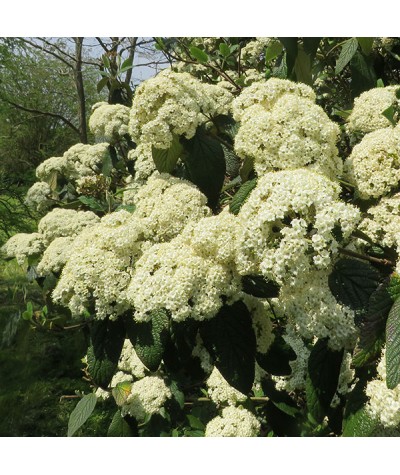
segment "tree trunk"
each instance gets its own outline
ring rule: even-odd
[[[75,58],[76,62],[74,70],[75,80],[78,97],[79,117],[79,129],[80,141],[85,144],[88,143],[87,133],[86,116],[85,96],[83,80],[82,67],[82,53],[83,37],[74,37],[75,47]]]

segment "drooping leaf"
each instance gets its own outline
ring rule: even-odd
[[[286,51],[286,57],[287,73],[289,77],[293,70],[298,52],[298,42],[296,37],[280,37],[278,38],[283,45]]]
[[[205,63],[207,62],[209,58],[206,52],[205,52],[199,48],[194,46],[192,46],[188,49],[190,50],[190,54],[201,63]]]
[[[296,75],[296,80],[309,85],[313,85],[312,72],[312,64],[310,56],[305,52],[301,43],[298,47],[298,52],[296,58],[294,67],[294,71]]]
[[[216,139],[206,134],[204,130],[200,128],[192,139],[188,140],[184,140],[183,144],[186,152],[182,157],[190,180],[207,196],[209,207],[214,208],[217,204],[225,176],[226,168],[224,152],[220,142]]]
[[[181,155],[183,148],[179,140],[178,136],[174,135],[173,140],[169,149],[158,149],[152,146],[152,154],[155,165],[157,169],[160,173],[171,173],[176,166],[177,162]]]
[[[242,286],[244,292],[258,298],[274,298],[279,296],[280,286],[274,282],[267,279],[263,276],[259,275],[249,275],[242,277]]]
[[[244,203],[250,195],[252,191],[256,186],[258,180],[254,178],[245,182],[241,185],[239,189],[233,197],[229,205],[229,209],[231,213],[237,215],[241,208]]]
[[[386,321],[393,303],[393,299],[389,292],[388,283],[384,282],[373,292],[369,300],[368,311],[363,317],[360,326],[360,336],[353,357],[352,363],[355,367],[359,367],[363,366],[372,360],[380,352],[385,341],[385,333]]]
[[[292,348],[285,341],[282,336],[276,335],[274,340],[266,354],[257,353],[256,358],[259,365],[270,374],[277,376],[291,375],[292,369],[289,362],[296,359],[296,354]]]
[[[107,84],[109,79],[107,76],[104,76],[97,84],[97,92],[100,93]]]
[[[151,371],[156,371],[160,365],[169,335],[168,326],[169,328],[169,320],[167,311],[163,309],[152,311],[150,320],[146,322],[137,322],[132,318],[126,320],[125,323],[128,336],[138,356],[144,365]]]
[[[353,98],[359,96],[362,92],[366,91],[375,87],[377,81],[377,77],[375,72],[373,59],[371,56],[365,57],[361,53],[357,51],[354,55],[350,63],[351,77],[351,89]]]
[[[274,42],[270,43],[266,49],[265,56],[265,62],[267,63],[271,61],[277,57],[281,54],[283,50],[283,46],[281,42],[279,41],[272,41]]]
[[[340,73],[352,59],[358,48],[358,43],[357,38],[353,37],[344,42],[342,46],[341,51],[337,60],[335,68],[335,73],[336,75]]]
[[[389,313],[386,325],[386,381],[388,389],[394,389],[400,382],[400,299],[397,299],[394,303]]]
[[[357,40],[361,48],[363,53],[367,56],[371,53],[374,40],[374,38],[372,37],[357,37]]]
[[[308,363],[308,374],[306,384],[306,391],[307,407],[312,416],[317,422],[321,422],[328,411],[333,397],[337,388],[340,371],[343,355],[343,351],[332,351],[328,346],[328,339],[319,339],[314,346],[311,351]]]
[[[108,430],[107,435],[109,437],[133,437],[133,432],[130,426],[122,416],[119,409],[114,415],[111,423]]]
[[[214,359],[216,367],[229,384],[246,395],[250,390],[254,381],[255,369],[256,340],[252,325],[251,316],[246,306],[243,302],[239,301],[230,306],[227,305],[223,306],[216,316],[211,319],[204,322],[200,328],[200,333],[206,348]]]
[[[370,263],[355,259],[347,258],[343,258],[336,263],[332,272],[329,277],[328,283],[331,291],[337,300],[357,312],[365,311],[367,309],[370,297],[377,288],[380,282],[380,274]]]
[[[126,72],[127,71],[133,67],[133,63],[132,58],[127,58],[122,64],[120,69],[119,72],[120,73]]]
[[[93,392],[84,396],[78,403],[70,415],[68,426],[68,430],[67,434],[69,438],[85,423],[92,413],[95,407],[97,402],[97,397]]]
[[[106,388],[110,382],[115,372],[122,349],[125,337],[125,329],[121,320],[113,321],[107,320],[97,321],[91,326],[91,344],[88,349],[87,358],[88,368],[89,372],[95,383],[101,387]]]

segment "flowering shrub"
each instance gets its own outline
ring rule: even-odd
[[[90,342],[83,365],[89,387],[71,415],[68,433],[72,436],[99,403],[111,400],[115,413],[107,435],[173,436],[356,435],[383,435],[399,428],[400,336],[400,262],[397,251],[400,239],[399,172],[400,168],[399,127],[381,114],[397,104],[397,86],[367,90],[355,101],[354,110],[342,126],[317,103],[317,93],[307,84],[250,72],[261,63],[263,51],[284,51],[277,39],[258,39],[248,44],[239,54],[248,68],[242,81],[227,67],[236,50],[223,41],[218,48],[228,65],[219,76],[207,76],[208,49],[217,47],[194,39],[190,52],[197,59],[176,65],[143,82],[136,91],[131,106],[96,104],[88,124],[99,143],[73,146],[63,156],[46,159],[37,169],[38,182],[29,190],[26,202],[45,214],[38,224],[38,233],[13,235],[2,251],[33,271],[46,292],[48,312],[43,325],[52,326],[59,311],[90,332]],[[351,147],[346,155],[339,141]]]

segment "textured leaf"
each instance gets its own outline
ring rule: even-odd
[[[85,423],[92,413],[95,407],[97,402],[97,397],[93,392],[84,396],[78,403],[72,412],[69,419],[68,426],[68,437],[72,436],[81,426]]]
[[[183,148],[179,140],[178,136],[174,135],[172,143],[169,149],[158,149],[152,146],[152,154],[155,165],[157,169],[160,173],[171,173],[174,169],[181,155]]]
[[[256,358],[259,365],[270,374],[277,376],[291,375],[292,369],[289,362],[296,359],[296,354],[292,348],[285,341],[282,336],[276,335],[272,344],[266,354],[257,353]]]
[[[354,414],[348,419],[346,424],[343,430],[342,437],[367,437],[371,435],[376,428],[378,424],[375,420],[370,417],[365,408],[362,408]]]
[[[203,63],[207,62],[209,58],[208,57],[207,53],[204,52],[204,51],[197,47],[193,46],[192,45],[189,49],[192,56],[200,62]]]
[[[316,342],[311,352],[308,363],[308,374],[306,384],[306,388],[307,408],[317,422],[321,422],[329,409],[333,397],[336,392],[343,355],[343,351],[333,351],[328,348],[328,339],[321,339]]]
[[[378,271],[369,263],[354,259],[349,259],[345,258],[340,260],[336,263],[332,272],[329,277],[329,287],[336,299],[341,303],[351,308],[355,311],[364,311],[367,307],[369,302],[369,298],[379,285],[380,275]]]
[[[391,277],[389,282],[388,291],[393,301],[396,301],[397,299],[400,295],[400,275],[396,273],[392,273]]]
[[[237,215],[241,208],[244,203],[250,195],[252,191],[257,185],[257,179],[254,178],[245,182],[241,185],[239,189],[233,197],[230,203],[229,208],[231,213]]]
[[[222,148],[223,148],[226,165],[226,173],[232,178],[234,178],[238,176],[241,163],[241,160],[233,151],[222,144]]]
[[[262,276],[256,275],[251,275],[247,276],[242,276],[242,286],[244,292],[258,298],[274,298],[279,296],[280,286],[274,282],[267,279]]]
[[[125,328],[120,320],[113,322],[107,319],[102,321],[97,321],[92,325],[91,332],[91,344],[88,349],[87,358],[88,368],[89,372],[95,383],[101,387],[106,388],[114,375],[121,352],[125,337]]]
[[[298,45],[297,38],[295,37],[279,37],[278,39],[280,40],[284,47],[286,51],[286,58],[287,72],[289,76],[291,74],[295,64],[296,59],[298,52]]]
[[[267,63],[279,56],[282,52],[283,50],[283,46],[281,42],[279,41],[273,41],[266,49],[265,55],[265,59],[266,63]]]
[[[359,96],[362,92],[366,91],[375,87],[377,80],[377,78],[374,67],[374,62],[372,56],[365,57],[361,53],[357,51],[352,59],[350,63],[351,77],[351,89],[353,98]]]
[[[276,77],[282,79],[286,79],[288,76],[288,69],[286,57],[287,55],[286,50],[282,56],[281,60],[278,65],[273,68],[272,73],[273,77]]]
[[[374,40],[374,38],[372,37],[357,37],[357,40],[361,48],[363,53],[367,56],[371,53]]]
[[[225,305],[214,318],[204,322],[200,329],[200,333],[206,348],[214,359],[216,367],[229,384],[246,395],[251,389],[254,380],[255,368],[256,340],[252,326],[252,322],[250,314],[246,306],[243,302],[239,301],[230,306]]]
[[[132,319],[126,320],[126,327],[128,336],[132,343],[138,356],[144,365],[151,371],[156,371],[160,365],[169,336],[168,326],[169,326],[168,312],[164,309],[160,309],[152,312],[150,321],[146,322],[137,322]]]
[[[339,56],[336,63],[335,70],[335,74],[339,74],[346,66],[351,60],[356,52],[358,48],[358,43],[357,39],[353,37],[344,42]]]
[[[400,383],[400,299],[397,299],[390,310],[386,326],[386,381],[388,389],[393,389]]]
[[[120,411],[118,410],[114,415],[111,423],[108,430],[107,435],[109,437],[129,437],[133,436],[133,432],[129,424],[125,420],[122,416]]]
[[[354,354],[352,363],[355,367],[359,367],[363,366],[372,360],[380,352],[385,340],[385,331],[386,321],[390,310],[393,304],[393,299],[390,295],[387,282],[379,285],[376,291],[372,293],[370,298],[367,312],[363,317],[360,326],[360,337]]]
[[[117,384],[115,388],[112,389],[112,394],[118,406],[122,406],[126,401],[131,392],[132,383],[128,381],[124,381]]]
[[[194,137],[189,140],[184,140],[184,145],[186,152],[182,157],[190,180],[207,196],[209,206],[213,208],[217,205],[220,193],[225,177],[226,167],[224,153],[222,146],[216,139],[206,134],[203,129],[198,129]]]

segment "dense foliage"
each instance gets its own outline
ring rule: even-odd
[[[398,436],[400,420],[400,263],[397,249],[400,241],[399,175],[400,171],[400,41],[396,38],[155,38],[156,48],[169,60],[171,66],[138,86],[129,101],[99,102],[93,106],[88,124],[94,144],[79,143],[41,162],[36,169],[37,182],[27,191],[26,204],[42,216],[35,232],[14,234],[2,248],[5,255],[25,267],[43,290],[44,305],[29,303],[21,317],[39,330],[61,332],[79,329],[87,336],[87,350],[82,362],[86,387],[69,418],[67,435],[77,434],[99,409],[108,413],[109,426],[98,425],[99,436]]]

